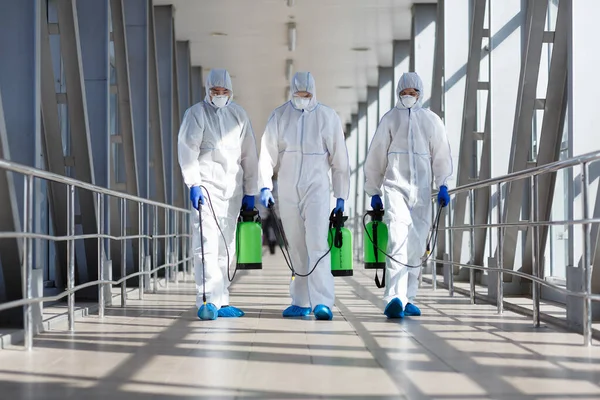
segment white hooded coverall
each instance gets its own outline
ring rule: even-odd
[[[272,112],[262,139],[259,167],[259,187],[272,189],[272,178],[274,172],[278,173],[278,192],[280,216],[288,243],[293,268],[300,274],[308,273],[328,250],[328,233],[331,196],[329,174],[331,170],[334,197],[347,199],[349,194],[350,178],[349,160],[341,121],[334,110],[317,102],[314,77],[305,71],[295,74],[291,84],[291,94],[301,91],[312,93],[312,98],[305,110],[296,109],[290,101]],[[297,277],[289,283],[292,305],[314,309],[318,304],[332,308],[334,303],[334,279],[331,273],[330,255],[323,258],[310,277]]]
[[[395,107],[382,118],[370,146],[364,166],[366,193],[371,196],[384,194],[383,202],[385,210],[384,221],[388,225],[389,237],[387,253],[400,262],[413,266],[420,265],[422,257],[426,249],[426,244],[431,225],[431,188],[433,178],[437,187],[445,185],[453,170],[450,148],[441,119],[434,113],[427,109],[423,109],[421,95],[413,107],[409,109],[404,106],[399,95],[404,89],[413,88],[423,94],[423,84],[417,73],[405,73],[400,79],[397,90],[399,100]],[[413,301],[417,293],[420,268],[408,268],[387,258],[386,262],[387,272],[384,300],[388,302],[394,298],[399,298],[404,305]]]
[[[203,281],[205,277],[207,302],[215,305],[218,310],[221,306],[229,305],[229,283],[227,270],[235,258],[235,232],[243,195],[258,195],[258,157],[255,138],[250,122],[244,109],[230,100],[233,94],[231,80],[227,70],[210,70],[206,83],[206,96],[204,101],[196,104],[186,111],[178,136],[178,149],[179,161],[185,184],[189,187],[203,185],[208,191],[221,229],[225,238],[224,242],[210,208],[207,192],[203,189],[205,204],[201,206],[206,277],[203,276],[198,211],[192,212],[194,264],[197,293],[197,307],[202,306],[202,295]],[[210,90],[214,87],[221,87],[229,89],[231,93],[229,101],[225,107],[219,108],[211,103]],[[227,258],[227,249],[229,253],[229,265]]]

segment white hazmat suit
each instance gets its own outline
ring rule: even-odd
[[[278,190],[280,215],[288,242],[293,267],[299,274],[306,274],[328,250],[328,233],[331,195],[329,173],[331,169],[334,198],[348,199],[350,182],[349,160],[341,121],[335,111],[317,101],[314,77],[310,73],[300,72],[295,75],[291,84],[291,94],[304,91],[313,94],[309,104],[301,111],[289,101],[272,112],[262,139],[259,167],[259,187],[273,189],[271,178],[275,171],[278,175]],[[297,277],[289,283],[293,306],[313,309],[318,305],[323,305],[331,309],[334,303],[334,279],[331,273],[329,255],[322,259],[314,272],[308,277]]]
[[[202,185],[207,189],[227,245],[226,246],[210,209],[207,193],[203,190],[205,203],[202,207],[203,239],[200,238],[198,212],[193,212],[193,243],[195,274],[197,290],[197,307],[202,305],[203,280],[205,277],[207,303],[212,303],[218,309],[229,304],[229,290],[227,250],[229,251],[229,264],[235,261],[235,232],[243,194],[254,195],[258,194],[258,158],[255,138],[250,122],[244,109],[230,100],[233,94],[231,80],[227,70],[210,70],[206,83],[206,96],[204,101],[196,104],[186,111],[179,133],[178,142],[179,161],[185,184],[189,187]],[[211,103],[210,88],[221,87],[228,89],[231,94],[226,106],[220,108]],[[204,241],[205,264],[206,277],[203,276],[200,239]]]
[[[427,109],[423,109],[421,95],[411,108],[406,108],[400,99],[400,94],[404,89],[413,88],[423,94],[423,84],[417,73],[405,73],[400,79],[397,90],[399,100],[396,106],[382,118],[370,146],[364,167],[365,177],[365,191],[369,196],[384,195],[383,202],[385,209],[384,221],[389,228],[388,254],[403,263],[416,266],[421,264],[421,259],[425,252],[427,239],[431,226],[431,208],[432,204],[431,189],[433,179],[438,188],[446,183],[450,177],[453,169],[450,149],[443,123],[436,114]],[[420,268],[409,268],[387,259],[387,282],[384,295],[385,302],[397,298],[404,304],[412,303],[417,293]]]

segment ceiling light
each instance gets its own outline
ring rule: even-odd
[[[214,37],[219,36],[227,36],[227,34],[222,32],[212,32],[211,35],[212,36]]]
[[[352,89],[352,86],[344,85],[340,85],[342,86],[337,86],[338,89]]]
[[[288,47],[289,51],[295,51],[296,45],[296,24],[293,22],[287,23],[288,27]]]
[[[295,4],[295,0],[287,0],[287,3],[288,7],[293,7]]]
[[[352,51],[361,52],[365,52],[370,50],[370,48],[368,47],[355,47],[351,49]]]
[[[291,82],[293,76],[293,72],[294,64],[292,59],[287,59],[286,62],[286,75],[288,82]]]

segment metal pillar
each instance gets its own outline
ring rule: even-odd
[[[148,71],[149,67],[148,30],[148,0],[128,0],[123,2],[123,6],[125,25],[125,33],[127,53],[128,70],[134,72],[129,74],[129,83],[132,118],[134,130],[135,153],[138,181],[138,195],[145,198],[149,198],[149,135],[149,91],[148,84],[149,76]],[[147,225],[147,219],[143,222]]]
[[[535,108],[537,88],[546,18],[548,7],[548,0],[532,0],[527,3],[527,22],[525,32],[526,37],[520,76],[513,131],[508,173],[520,171],[532,166],[528,161],[531,149],[532,131],[532,121]],[[508,184],[505,205],[506,209],[503,213],[506,222],[518,222],[521,218],[521,210],[523,205],[524,181],[517,181]],[[512,268],[514,263],[519,229],[515,228],[506,228],[504,239],[504,268]],[[522,260],[524,272],[531,272],[531,258]]]
[[[379,123],[379,91],[378,87],[372,86],[367,87],[367,126],[366,145],[365,158],[371,142],[375,134],[377,127]]]
[[[137,196],[139,192],[138,174],[136,156],[137,156],[134,123],[133,125],[129,60],[125,26],[123,0],[111,0],[111,10],[114,50],[115,66],[117,81],[117,88],[119,131],[124,158],[126,176],[125,189],[127,193]],[[139,220],[138,210],[133,207],[127,207],[127,213],[121,212],[121,218],[125,218],[125,221],[121,220],[121,234],[125,233],[134,235],[138,234]],[[119,264],[128,261],[123,255],[120,259],[113,258],[113,271],[121,271],[121,277],[141,267],[138,262],[138,258],[132,256],[132,267],[128,268]],[[138,241],[134,240],[131,243],[133,254],[138,254]],[[128,245],[124,240],[121,244],[121,254]],[[113,216],[118,208],[116,202],[115,204]],[[122,229],[125,223],[126,230]]]
[[[0,281],[2,285],[0,292],[3,296],[0,299],[3,302],[20,299],[23,295],[20,282],[21,278],[21,270],[14,267],[19,265],[21,259],[20,255],[22,246],[17,239],[5,239],[0,241],[0,258],[2,262],[2,273],[3,281]],[[21,225],[18,212],[16,190],[15,192],[14,174],[0,170],[0,203],[4,205],[0,210],[0,231],[4,231],[8,232],[21,230]],[[8,142],[8,135],[3,107],[2,94],[2,88],[0,85],[0,156],[5,159],[10,160],[11,158]],[[17,327],[21,324],[23,315],[17,307],[0,313],[0,323],[3,326],[13,326]]]
[[[37,167],[42,166],[39,157],[41,153],[39,106],[39,35],[37,1],[21,2],[13,2],[5,0],[0,2],[0,52],[2,59],[0,63],[0,90],[4,101],[0,103],[0,156],[13,161]],[[0,179],[0,203],[7,206],[0,209],[0,230],[20,230],[25,205],[24,188],[24,179],[20,176],[2,171]],[[0,253],[3,281],[0,281],[0,301],[16,300],[22,296],[21,274],[19,254],[23,241],[9,239],[0,241]],[[0,313],[0,324],[17,327],[23,320],[23,314],[19,308]]]
[[[138,180],[138,196],[150,199],[150,189],[149,120],[149,38],[148,15],[148,0],[129,0],[123,2],[127,56],[129,71],[135,71],[129,74],[129,86],[133,126],[134,130],[135,156]],[[149,207],[142,207],[138,212],[138,231],[142,234],[149,234]],[[149,248],[147,239],[136,241],[139,248],[138,271],[143,271],[145,264],[145,257]],[[145,277],[140,277],[138,281],[140,289],[140,296],[143,296],[144,281]],[[130,215],[134,212],[131,207]]]
[[[394,72],[393,83],[392,104],[395,105],[398,99],[397,98],[396,91],[399,80],[403,73],[408,72],[410,68],[410,63],[411,45],[409,40],[395,40],[393,43],[393,64]]]
[[[174,176],[179,173],[175,169],[175,161],[173,158],[173,83],[173,58],[174,54],[173,43],[173,8],[171,5],[154,7],[154,21],[156,58],[158,75],[158,91],[161,114],[162,140],[161,152],[163,153],[165,182],[166,186],[166,202],[173,205],[174,195],[173,188]]]
[[[176,41],[177,55],[177,71],[178,83],[179,105],[179,115],[180,121],[183,120],[183,116],[185,112],[192,104],[192,71],[191,62],[190,41]]]
[[[362,188],[359,184],[359,170],[361,169],[360,164],[359,143],[358,114],[352,114],[351,119],[352,132],[351,137],[347,140],[349,155],[353,158],[352,180],[354,180],[354,187],[350,194],[353,197],[352,202],[353,202],[352,207],[354,222],[354,237],[358,239],[360,232],[360,225],[361,227],[360,219],[361,217],[358,199],[359,199],[359,192]],[[359,244],[355,241],[355,256],[354,254],[355,259],[359,259],[360,255],[358,252],[359,248]]]
[[[395,90],[393,86],[393,75],[394,71],[393,67],[379,67],[378,82],[378,116],[379,114],[378,122],[388,112],[395,106],[395,102],[393,102]]]
[[[191,69],[191,85],[192,101],[192,105],[200,102],[204,100],[205,95],[203,85],[203,75],[201,66],[193,66]]]
[[[459,159],[457,173],[457,186],[465,185],[473,179],[481,178],[477,172],[476,157],[474,150],[477,140],[489,140],[489,132],[477,132],[478,106],[478,91],[489,91],[489,82],[480,82],[483,37],[489,34],[489,30],[485,30],[485,13],[487,0],[474,0],[473,4],[468,59],[466,67],[466,73],[460,145],[459,150]],[[453,221],[458,225],[465,224],[467,193],[460,193],[455,197]],[[452,232],[453,238],[453,246],[452,253],[456,260],[461,260],[462,241],[463,233]],[[479,204],[475,200],[475,221],[479,213],[484,212],[487,222],[488,204]],[[489,189],[481,189],[476,192],[476,198],[482,193],[489,193]],[[478,235],[481,236],[482,232],[477,229],[474,233],[476,244]],[[440,246],[438,250],[438,259],[444,251],[444,246]],[[482,159],[482,168],[485,163]]]
[[[412,11],[413,15],[412,21],[411,44],[410,70],[418,73],[423,81],[424,89],[421,94],[423,102],[423,107],[429,107],[431,98],[433,77],[435,50],[436,32],[437,4],[428,4],[418,3],[413,5]]]
[[[559,160],[567,106],[568,44],[568,35],[570,24],[570,5],[568,1],[559,2],[555,32],[545,32],[545,37],[553,42],[547,90],[545,99],[539,99],[535,102],[537,107],[544,106],[544,113],[536,162],[537,167]],[[543,174],[538,177],[539,219],[545,221],[550,220],[556,180],[556,173]],[[547,226],[540,226],[539,231],[539,255],[545,254],[549,230]],[[541,276],[545,276],[543,258],[542,256],[538,262]],[[530,245],[526,250],[525,259],[531,259],[532,249]],[[597,230],[597,226],[593,226],[593,230]]]
[[[79,180],[95,184],[95,173],[92,154],[92,146],[89,125],[83,67],[82,63],[81,40],[79,33],[79,24],[77,8],[74,0],[57,0],[57,7],[60,35],[60,47],[67,89],[67,100],[70,134],[70,155],[69,162],[74,171],[74,177]],[[96,209],[94,194],[84,190],[77,190],[77,198],[79,202],[80,218],[83,234],[94,234],[97,230],[96,212],[85,212]],[[97,275],[96,263],[98,259],[97,250],[97,240],[84,240],[87,271],[83,275],[81,269],[77,270],[79,280],[96,279]],[[77,294],[81,296],[96,298],[96,291],[92,290]],[[60,267],[65,268],[66,264]]]
[[[368,197],[364,191],[364,163],[368,149],[367,126],[367,111],[368,107],[367,102],[359,102],[358,113],[358,136],[357,134],[359,159],[357,164],[359,176],[358,178],[359,186],[357,187],[358,195],[357,210],[361,215],[366,210],[367,200]]]
[[[110,148],[109,111],[110,97],[109,43],[110,39],[109,26],[109,11],[108,0],[77,0],[77,9],[79,34],[81,39],[81,55],[90,133],[90,144],[94,151],[93,163],[94,167],[94,180],[97,185],[109,188],[110,180]],[[44,65],[47,82],[43,82],[45,96],[42,108],[46,133],[48,154],[57,157],[56,167],[52,168],[53,172],[64,174],[65,168],[61,143],[55,92],[53,79],[50,49],[48,48]],[[58,188],[52,192],[52,198],[58,200],[58,204],[54,208],[54,222],[57,234],[63,230],[62,225],[66,223],[65,206],[62,198],[66,195],[62,186],[58,185],[51,185]],[[84,297],[94,299],[98,296],[98,292],[91,288],[85,292]],[[64,252],[65,244],[58,242],[57,246],[59,253],[58,258],[60,262]],[[96,279],[98,275],[98,268],[90,278]],[[103,219],[109,213],[106,208],[102,215]],[[49,46],[47,37],[43,46]],[[98,257],[95,262],[99,262],[102,257]],[[108,226],[108,219],[104,221]],[[46,120],[49,124],[46,129]]]
[[[149,55],[148,59],[149,83],[149,112],[150,128],[149,132],[150,140],[150,155],[151,159],[150,166],[150,197],[158,202],[167,203],[167,195],[163,146],[164,139],[162,131],[163,127],[161,102],[159,86],[158,68],[155,21],[154,8],[152,4],[152,0],[148,0]],[[156,239],[152,241],[154,260],[153,267],[163,263],[164,255],[161,256],[162,240]],[[153,224],[159,232],[164,232],[165,226],[165,222],[163,213],[155,213],[153,219]]]
[[[433,72],[431,92],[430,109],[444,120],[444,111],[443,104],[445,84],[444,83],[445,76],[444,72],[445,58],[445,0],[438,0],[436,10],[437,11],[435,27],[435,45],[433,65]]]
[[[175,28],[173,22],[172,33],[172,47],[173,51],[172,60],[172,129],[171,133],[172,141],[173,177],[173,204],[179,207],[185,207],[184,200],[188,196],[184,196],[184,189],[187,194],[187,188],[184,184],[182,175],[179,169],[178,158],[178,132],[180,127],[182,114],[180,102],[180,82],[178,60],[179,57],[175,37]],[[171,219],[171,229],[174,229],[174,218]],[[174,239],[171,239],[173,245]],[[187,64],[189,70],[189,63]]]

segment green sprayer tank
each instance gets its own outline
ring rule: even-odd
[[[331,272],[334,277],[347,276],[353,276],[352,238],[351,233],[348,229],[344,227],[344,223],[349,218],[340,212],[336,214],[332,213],[330,217],[330,228],[328,236],[328,244],[331,249]]]
[[[367,214],[371,217],[371,221],[367,223],[364,235],[364,259],[365,269],[381,269],[385,268],[386,260],[386,256],[383,252],[387,252],[388,238],[388,228],[383,222],[384,209],[375,209],[367,212]]]
[[[247,210],[241,209],[238,220],[236,234],[236,243],[237,269],[242,270],[262,269],[262,228],[258,210]]]

